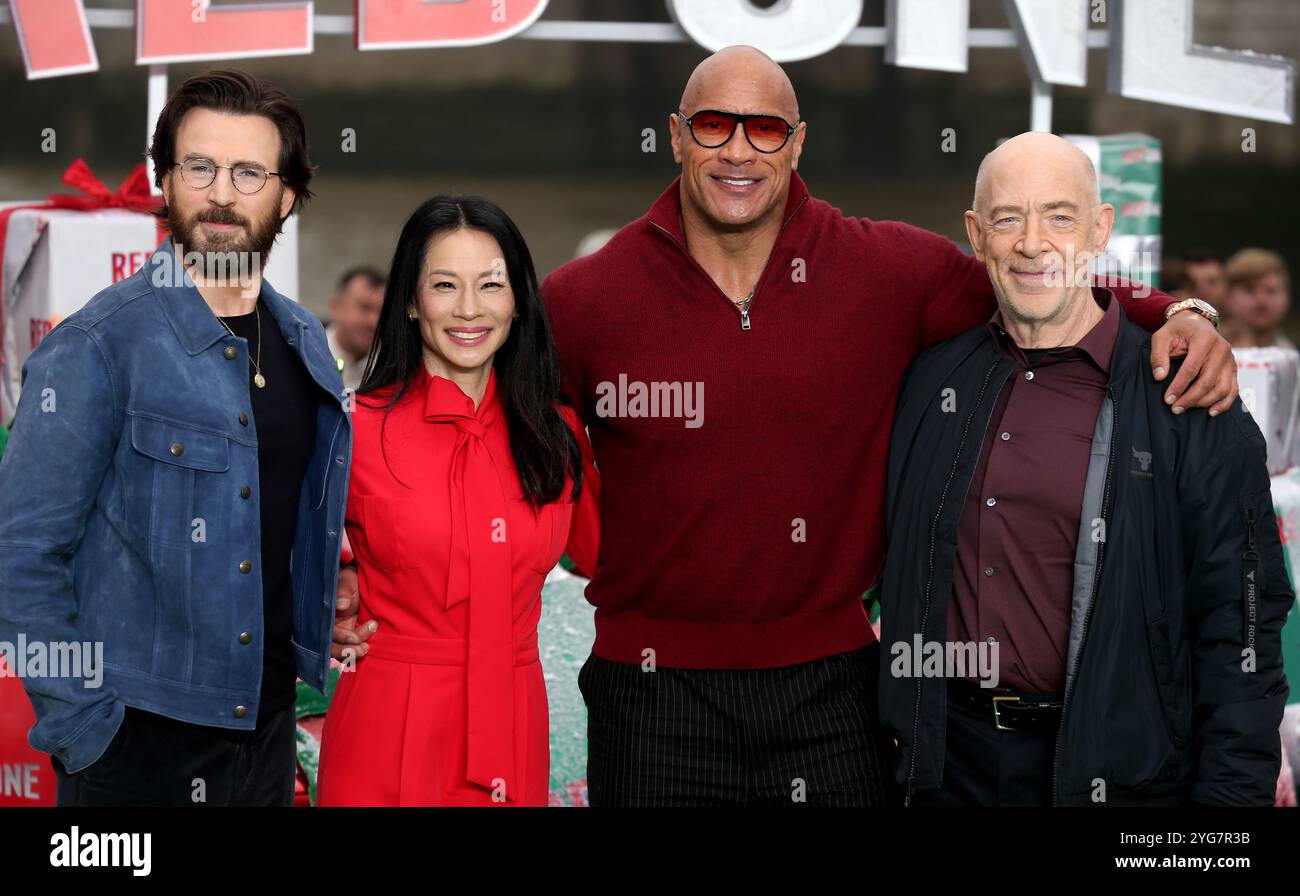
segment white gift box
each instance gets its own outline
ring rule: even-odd
[[[60,321],[77,310],[101,290],[134,274],[147,260],[159,243],[155,218],[148,214],[115,209],[88,212],[40,208],[16,210],[9,218],[0,275],[3,321],[3,340],[0,344],[0,420],[7,423],[13,419],[21,386],[21,367],[43,337]],[[298,289],[298,219],[294,215],[287,220],[268,261],[263,275],[280,293],[296,300]],[[0,203],[0,208],[36,203]]]
[[[1293,438],[1297,414],[1297,384],[1300,379],[1300,353],[1293,349],[1266,347],[1233,349],[1238,369],[1238,379],[1242,403],[1255,419],[1267,442],[1268,465],[1270,474],[1282,473],[1291,466]]]

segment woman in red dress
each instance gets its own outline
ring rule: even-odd
[[[585,433],[571,410],[561,405],[559,370],[531,259],[518,229],[498,207],[478,197],[438,196],[422,205],[405,224],[394,257],[375,343],[356,402],[346,527],[359,575],[360,609],[357,624],[378,623],[366,654],[341,675],[325,720],[318,779],[319,805],[547,805],[549,779],[548,704],[536,639],[543,581],[566,548],[580,570],[591,571],[596,558],[598,486]]]

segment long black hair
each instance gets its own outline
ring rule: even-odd
[[[407,309],[417,302],[428,246],[437,234],[464,228],[482,231],[495,239],[502,252],[518,318],[514,320],[508,337],[493,357],[497,393],[507,421],[512,455],[525,499],[535,508],[561,498],[567,476],[572,478],[574,499],[581,493],[582,457],[575,438],[558,410],[563,401],[559,363],[529,250],[517,226],[497,205],[482,197],[443,193],[423,203],[406,221],[395,249],[377,329],[358,394],[363,396],[391,386],[394,390],[385,406],[385,417],[410,388],[423,365],[421,332],[407,317]]]

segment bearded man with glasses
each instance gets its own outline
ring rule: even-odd
[[[190,78],[170,97],[159,118],[150,151],[170,233],[138,273],[104,290],[50,332],[28,359],[11,439],[0,473],[0,640],[90,647],[95,666],[23,680],[36,712],[31,744],[52,754],[59,805],[292,805],[296,766],[295,679],[324,689],[351,439],[342,381],[317,317],[273,289],[260,275],[285,218],[311,196],[305,127],[296,103],[279,88],[239,71],[212,71]]]

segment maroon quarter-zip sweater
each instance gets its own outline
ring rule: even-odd
[[[809,194],[797,173],[792,180],[783,226],[752,299],[745,330],[740,311],[687,253],[676,180],[644,216],[621,229],[601,251],[561,266],[541,286],[563,365],[568,395],[588,426],[602,480],[601,539],[598,564],[585,595],[596,608],[596,654],[608,660],[687,668],[763,668],[800,663],[867,645],[873,640],[862,599],[884,565],[883,511],[887,450],[898,387],[909,363],[924,348],[987,321],[997,305],[985,268],[949,240],[903,223],[853,218]],[[1158,292],[1139,300],[1122,287],[1113,289],[1131,319],[1154,331],[1170,298]]]

